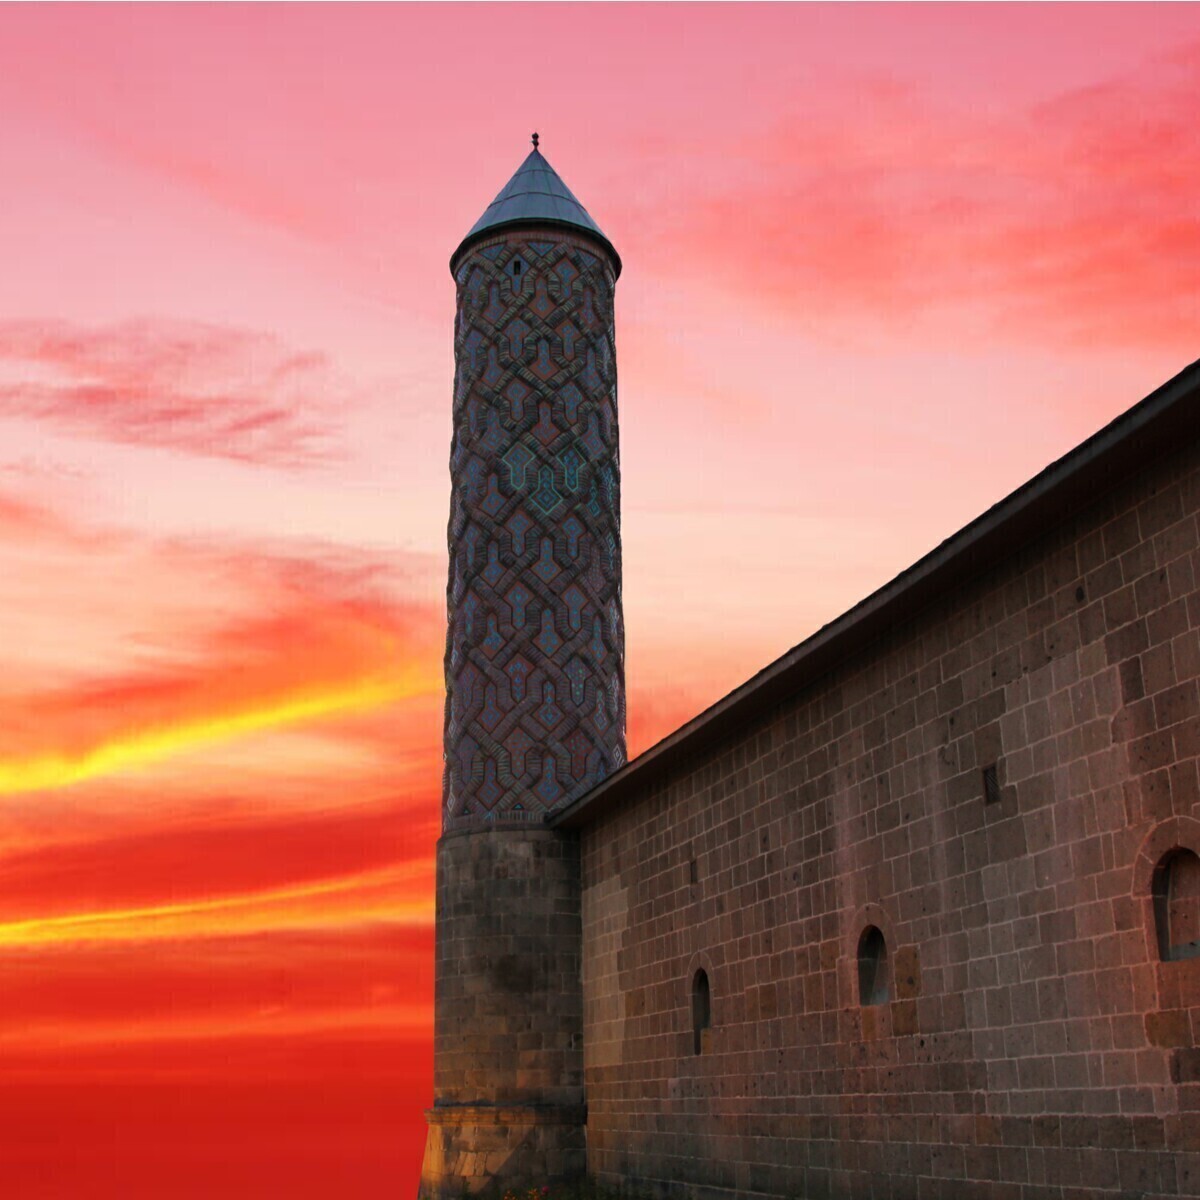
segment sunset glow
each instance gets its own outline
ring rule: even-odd
[[[383,706],[392,701],[430,691],[436,686],[432,680],[417,687],[396,681],[365,680],[340,690],[286,699],[259,709],[222,714],[170,728],[142,731],[104,743],[78,755],[47,755],[21,762],[0,763],[0,795],[60,788],[174,756],[246,734],[338,713]]]
[[[0,924],[0,946],[32,946],[63,942],[110,940],[147,940],[269,928],[339,926],[349,918],[429,923],[433,908],[428,896],[399,903],[394,884],[414,873],[410,870],[389,869],[346,879],[332,879],[280,889],[266,889],[258,893],[141,908],[76,913]],[[420,882],[428,885],[427,870]],[[344,901],[348,894],[352,900],[348,906]]]
[[[439,828],[454,294],[448,256],[525,155],[530,134],[622,254],[617,310],[629,747],[636,754],[867,594],[1200,355],[1200,240],[1194,171],[1200,152],[1200,9],[1190,5],[753,6],[15,6],[0,15],[0,645],[0,1196],[28,1200],[412,1195],[432,1090],[433,850]]]

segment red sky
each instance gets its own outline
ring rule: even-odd
[[[375,1196],[413,1191],[431,1085],[432,849],[438,827],[453,296],[447,256],[541,133],[543,151],[623,253],[618,312],[631,750],[643,748],[863,596],[1198,356],[1200,256],[1195,169],[1200,153],[1200,8],[1116,6],[7,8],[0,15],[0,1195],[25,1198]]]

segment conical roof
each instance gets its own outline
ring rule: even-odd
[[[529,154],[506,185],[498,194],[465,237],[451,257],[451,271],[469,244],[504,227],[558,225],[582,230],[597,239],[612,255],[616,272],[620,275],[621,265],[619,256],[609,240],[537,148]]]

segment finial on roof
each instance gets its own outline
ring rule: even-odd
[[[469,231],[451,257],[452,271],[456,269],[462,254],[478,238],[511,226],[567,226],[592,235],[611,253],[615,274],[620,274],[620,258],[605,235],[539,151],[540,136],[536,132],[531,135],[533,148],[504,187]]]

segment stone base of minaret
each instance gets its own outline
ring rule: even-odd
[[[479,1106],[436,1108],[427,1111],[429,1124],[421,1184],[421,1196],[459,1200],[464,1189],[473,1193],[491,1186],[499,1190],[509,1185],[541,1187],[549,1183],[565,1182],[583,1177],[586,1166],[584,1109]]]
[[[430,1111],[420,1196],[447,1200],[491,1187],[538,1186],[580,1178],[586,1171],[582,1036],[580,870],[578,841],[574,836],[537,825],[455,831],[444,835],[438,843],[435,990],[435,1103]]]

